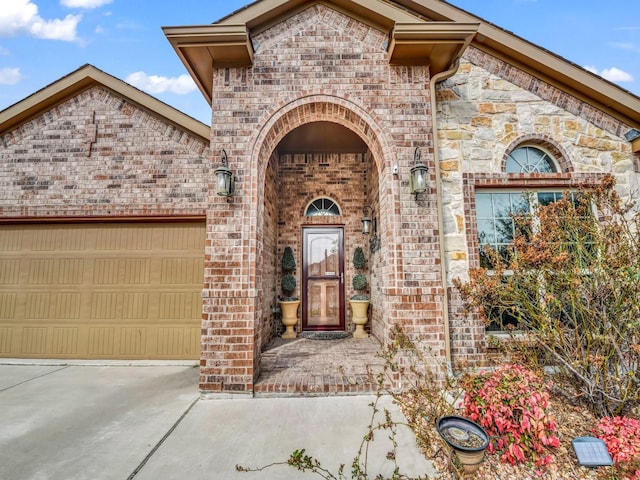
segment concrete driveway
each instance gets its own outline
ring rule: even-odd
[[[124,479],[149,480],[178,479],[200,480],[221,479],[301,479],[318,478],[311,474],[298,472],[287,466],[276,466],[260,472],[236,472],[235,465],[257,467],[287,459],[292,450],[304,448],[334,473],[341,462],[347,464],[347,473],[369,422],[373,396],[201,400],[197,387],[198,370],[195,364],[170,365],[148,362],[128,365],[113,363],[43,365],[17,363],[0,365],[0,480],[71,480]],[[403,473],[414,476],[433,473],[430,463],[420,454],[411,431],[405,428],[399,431],[399,462]],[[373,443],[369,473],[391,474],[391,467],[384,459],[390,446],[385,431]],[[385,398],[384,403],[397,419],[402,418],[398,408]]]

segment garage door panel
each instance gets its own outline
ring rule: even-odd
[[[22,329],[21,353],[24,354],[37,356],[47,354],[47,338],[48,328],[44,327],[26,327]]]
[[[118,283],[120,268],[120,260],[117,258],[97,258],[94,262],[92,283],[95,285],[117,285]]]
[[[111,327],[90,327],[88,333],[88,352],[91,357],[113,357],[115,353],[114,347],[115,345],[115,328]]]
[[[205,231],[203,223],[115,224],[7,226],[0,227],[0,319],[0,356],[71,358],[198,358],[200,348],[201,296]]]
[[[16,293],[0,293],[0,323],[6,320],[12,320],[15,316],[16,311],[17,295]]]
[[[12,251],[20,251],[23,247],[25,243],[24,236],[24,231],[22,228],[15,226],[8,226],[0,230],[0,244],[3,248],[5,252]]]
[[[151,279],[152,258],[130,258],[123,261],[121,266],[122,270],[122,283],[129,285],[146,285],[150,283]]]
[[[59,292],[53,295],[52,303],[53,309],[53,318],[57,320],[67,320],[65,321],[75,320],[82,321],[82,294],[76,291],[72,292]]]
[[[200,347],[200,328],[191,328],[161,327],[158,331],[159,338],[158,343],[158,356],[161,358],[169,358],[195,355],[199,355]]]
[[[145,225],[140,225],[134,230],[127,225],[106,225],[101,229],[96,241],[96,250],[101,251],[152,251],[154,248],[154,235],[158,235],[163,230],[157,228],[157,224],[149,224]]]
[[[167,228],[162,231],[162,250],[176,250],[180,251],[185,249],[198,250],[202,245],[202,230],[200,226],[196,224],[191,224],[182,228]]]
[[[0,259],[0,285],[18,285],[20,277],[21,263],[19,259]]]
[[[80,329],[79,327],[56,327],[51,329],[51,339],[52,343],[51,348],[52,353],[57,356],[70,356],[77,355],[78,351],[78,345]]]
[[[123,309],[122,318],[128,320],[145,320],[149,318],[149,302],[150,296],[148,292],[129,292],[124,294],[123,299]]]
[[[12,347],[13,333],[14,329],[12,327],[4,326],[0,328],[0,355],[7,356],[12,352]]]
[[[121,329],[120,333],[119,350],[120,355],[125,356],[140,356],[145,354],[147,349],[146,340],[147,342],[147,329],[143,327],[127,327]]]

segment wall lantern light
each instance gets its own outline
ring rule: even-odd
[[[414,165],[410,171],[409,185],[411,194],[415,195],[416,199],[418,194],[425,192],[427,187],[427,177],[428,167],[421,162],[421,156],[420,147],[416,147],[414,154]]]
[[[377,220],[375,216],[371,207],[366,206],[363,208],[362,231],[363,235],[371,235],[369,242],[370,252],[373,253],[380,248],[380,236],[378,235]]]
[[[371,207],[367,206],[366,205],[363,209],[362,228],[362,232],[365,236],[371,233],[372,217],[371,212],[372,214],[372,210]]]
[[[624,135],[627,141],[632,142],[637,139],[640,138],[640,131],[636,129],[631,129]]]
[[[233,174],[228,167],[227,154],[223,148],[221,159],[221,166],[215,169],[214,173],[216,178],[216,191],[217,195],[228,197],[232,196],[234,193],[234,187],[235,179]]]

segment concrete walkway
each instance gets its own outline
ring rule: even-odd
[[[258,467],[277,461],[285,461],[293,450],[304,448],[335,474],[339,464],[344,463],[347,474],[370,419],[373,395],[300,398],[268,398],[217,400],[201,400],[197,388],[198,368],[193,364],[162,365],[152,362],[129,364],[107,363],[29,364],[0,360],[0,399],[0,479],[23,480],[66,480],[129,479],[143,480],[186,479],[192,480],[233,479],[299,479],[320,478],[309,473],[300,473],[288,466],[276,466],[260,472],[236,472],[235,465]],[[412,433],[407,427],[399,430],[399,463],[403,473],[413,476],[423,476],[434,471],[418,450]],[[369,474],[372,479],[378,473],[389,474],[391,466],[384,459],[390,447],[387,432],[381,432],[371,446]],[[384,404],[398,420],[402,418],[399,409],[384,398]]]

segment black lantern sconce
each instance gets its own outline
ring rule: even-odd
[[[371,233],[372,221],[371,215],[372,211],[371,207],[367,206],[366,205],[363,209],[362,228],[362,233],[363,235],[367,235]]]
[[[370,249],[371,254],[380,248],[380,238],[377,231],[377,220],[374,215],[371,207],[365,206],[363,209],[362,227],[362,231],[363,235],[371,235],[369,243]]]
[[[214,173],[216,178],[216,192],[218,196],[231,197],[234,193],[234,188],[235,178],[233,172],[228,168],[227,153],[223,148],[221,159],[221,166],[215,169]]]
[[[420,147],[416,147],[414,154],[414,166],[411,168],[409,181],[410,193],[414,195],[416,199],[418,194],[425,192],[427,187],[427,179],[428,167],[421,162],[421,156]]]

